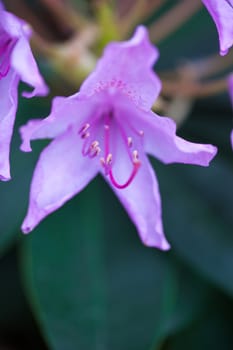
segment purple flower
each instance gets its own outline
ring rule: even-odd
[[[218,30],[220,46],[220,55],[224,55],[228,53],[228,49],[233,45],[233,0],[202,0],[204,4],[208,10],[214,21]]]
[[[0,2],[0,94],[1,98],[0,121],[0,179],[5,181],[10,179],[10,170],[9,159],[10,145],[18,101],[17,90],[20,79],[21,80],[35,88],[31,93],[26,92],[22,95],[26,97],[31,97],[35,95],[45,95],[47,92],[47,88],[42,78],[39,73],[28,42],[30,33],[28,26],[21,20],[17,18],[12,14],[4,10]]]
[[[170,248],[163,232],[161,213],[161,204],[158,184],[153,170],[145,153],[149,153],[165,163],[180,162],[207,166],[216,153],[216,148],[210,145],[195,144],[182,139],[175,134],[176,130],[175,124],[171,119],[158,116],[151,111],[152,104],[159,94],[161,86],[160,81],[151,68],[158,57],[158,51],[149,41],[146,29],[140,25],[131,40],[119,43],[110,43],[106,48],[94,71],[84,82],[81,87],[80,92],[67,98],[59,97],[54,98],[51,114],[45,120],[32,120],[20,129],[23,141],[21,148],[24,152],[31,151],[30,140],[46,138],[55,138],[42,153],[35,170],[31,187],[29,209],[22,226],[23,233],[28,233],[46,216],[63,205],[68,200],[80,191],[100,172],[112,188],[127,211],[136,226],[144,244],[165,250]]]

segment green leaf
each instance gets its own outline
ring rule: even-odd
[[[0,182],[0,205],[1,209],[0,232],[0,256],[3,255],[16,238],[21,238],[20,227],[24,214],[25,214],[28,197],[30,181],[33,169],[35,165],[38,154],[35,149],[33,153],[25,154],[19,150],[20,140],[18,130],[19,127],[26,122],[25,117],[29,117],[36,114],[46,113],[48,107],[48,103],[45,99],[43,104],[40,99],[31,99],[33,100],[21,99],[19,106],[19,112],[17,116],[14,135],[11,147],[11,157],[10,161],[11,165],[11,175],[12,179],[8,182]]]
[[[169,334],[184,328],[202,312],[207,288],[204,282],[177,264],[173,255],[144,247],[139,240],[135,229],[107,186],[97,179],[84,191],[58,211],[45,220],[30,236],[24,239],[21,254],[21,267],[25,289],[43,333],[51,349],[61,350],[86,349],[84,350],[109,349],[116,350],[121,349],[134,350],[147,349],[153,342],[153,349],[157,348]]]
[[[216,159],[209,168],[188,167],[184,165],[163,166],[157,163],[156,167],[160,181],[160,185],[164,209],[164,221],[167,235],[174,251],[180,257],[187,263],[213,283],[231,295],[233,295],[233,274],[232,270],[233,262],[233,257],[232,253],[233,243],[232,226],[233,222],[232,209],[233,205],[232,186],[232,169],[228,167],[221,160]]]
[[[210,295],[204,312],[202,318],[197,321],[194,321],[191,327],[173,335],[166,343],[167,348],[173,350],[187,350],[185,349],[194,350],[207,350],[205,349],[218,350],[220,349],[229,350],[233,349],[232,326],[232,320],[233,308],[232,299],[227,298],[220,293],[215,292]]]

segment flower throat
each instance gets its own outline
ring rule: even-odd
[[[126,148],[125,150],[128,154],[129,159],[132,164],[132,170],[125,182],[121,184],[116,179],[113,173],[113,165],[116,160],[114,157],[114,150],[110,148],[112,144],[111,139],[111,132],[114,126],[113,121],[114,115],[112,111],[108,113],[97,118],[91,119],[91,121],[84,124],[79,131],[79,135],[83,140],[82,154],[90,158],[94,158],[100,155],[100,162],[105,172],[105,176],[108,176],[111,182],[115,187],[119,189],[123,189],[127,187],[131,184],[135,177],[140,167],[141,163],[139,159],[139,155],[138,150],[133,148],[133,141],[132,137],[127,136],[124,128],[118,120],[117,125],[119,129],[121,136],[121,140],[124,144]],[[138,131],[129,125],[128,126],[130,131],[137,136],[143,137],[143,131]],[[96,136],[100,134],[103,134],[101,148]]]

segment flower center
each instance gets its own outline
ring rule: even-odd
[[[140,167],[141,163],[139,159],[139,153],[137,149],[133,148],[134,138],[142,138],[144,133],[137,130],[128,123],[124,126],[114,118],[113,111],[106,114],[99,116],[84,124],[79,131],[79,135],[83,140],[82,155],[92,158],[99,156],[101,165],[104,169],[106,177],[108,176],[112,184],[119,189],[123,189],[129,186],[135,177]],[[128,156],[128,158],[132,165],[132,169],[128,177],[124,183],[119,183],[116,179],[113,173],[113,165],[120,161],[116,159],[116,150],[113,145],[120,141],[111,139],[116,137],[120,137]],[[131,135],[135,137],[127,136],[126,130],[129,130]],[[118,133],[113,129],[118,128]]]
[[[5,37],[5,33],[4,36],[1,38],[0,36],[0,79],[1,79],[7,75],[9,71],[10,67],[10,56],[14,47],[16,40],[8,38]]]

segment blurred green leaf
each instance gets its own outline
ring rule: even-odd
[[[176,264],[174,257],[170,254],[147,248],[141,244],[134,228],[121,207],[105,184],[97,179],[82,193],[44,221],[30,236],[24,239],[21,253],[22,271],[25,289],[45,337],[51,349],[83,349],[87,350],[104,349],[117,349],[137,350],[149,348],[152,341],[155,350],[169,334],[186,327],[202,312],[208,289],[205,283]]]
[[[233,292],[233,210],[233,156],[230,144],[230,132],[232,113],[230,109],[223,108],[222,103],[218,104],[216,100],[213,109],[210,99],[206,109],[204,102],[195,108],[192,115],[180,132],[184,138],[198,142],[213,143],[219,147],[218,154],[209,167],[205,168],[186,165],[176,165],[164,166],[155,162],[155,168],[158,175],[163,203],[163,217],[167,235],[172,245],[173,251],[186,263],[200,273],[207,279],[232,296]]]
[[[220,349],[229,350],[233,349],[232,327],[233,302],[220,293],[213,292],[209,297],[208,304],[205,308],[205,312],[201,318],[193,322],[192,327],[173,335],[167,342],[165,348],[171,350],[187,350],[185,349],[194,350],[207,350],[205,349],[218,350]]]
[[[3,350],[15,349],[34,350],[46,350],[47,348],[42,341],[34,320],[22,289],[15,245],[12,250],[11,248],[0,260],[0,279],[1,283],[0,294],[0,349]]]
[[[221,167],[216,159],[212,166],[208,169],[194,168],[185,169],[185,166],[170,166],[169,169],[158,165],[156,167],[160,181],[164,207],[164,220],[167,234],[172,246],[176,253],[190,265],[200,272],[207,278],[222,288],[231,295],[233,295],[233,254],[232,213],[231,209],[233,205],[232,186],[232,170]],[[224,206],[229,207],[224,210]]]
[[[9,248],[13,241],[21,236],[20,230],[20,226],[23,219],[23,215],[25,214],[29,191],[29,187],[33,169],[35,165],[38,155],[38,151],[34,150],[34,152],[26,154],[19,150],[20,143],[20,139],[18,131],[19,127],[26,122],[27,118],[34,117],[45,114],[48,109],[48,102],[45,98],[43,102],[39,99],[32,99],[30,100],[21,98],[19,102],[19,107],[14,130],[14,134],[11,147],[11,181],[7,182],[0,182],[0,205],[1,209],[0,232],[0,256],[4,254],[5,250]]]

